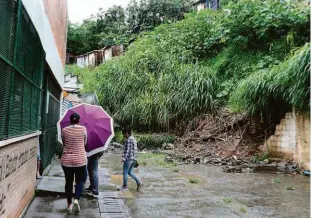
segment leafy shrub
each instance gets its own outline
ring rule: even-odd
[[[201,181],[197,178],[190,178],[189,181],[191,184],[199,184],[200,182]]]
[[[174,143],[174,142],[176,139],[176,137],[171,135],[155,134],[144,134],[142,135],[136,135],[136,136],[138,143],[138,147],[140,148],[153,149],[158,148],[162,148],[162,145],[165,143]]]
[[[124,139],[123,135],[121,131],[115,131],[115,135],[113,139],[112,140],[112,141],[122,144],[124,143]]]
[[[306,70],[308,57],[306,53],[308,49],[304,44],[310,40],[309,30],[310,22],[309,10],[304,1],[287,2],[268,0],[242,0],[227,2],[221,11],[206,10],[196,13],[187,14],[184,20],[171,24],[161,25],[151,32],[141,34],[123,56],[108,62],[94,69],[88,70],[81,77],[85,86],[85,90],[96,90],[101,104],[111,113],[116,121],[123,125],[131,125],[137,129],[151,129],[157,131],[175,129],[183,119],[190,119],[202,113],[211,113],[228,104],[236,110],[246,110],[252,115],[260,115],[265,120],[278,119],[286,112],[293,108],[303,111],[308,111],[309,106],[307,97],[309,92],[308,75]],[[303,47],[292,56],[290,50]]]
[[[153,153],[145,153],[147,154],[142,154],[138,155],[138,161],[140,164],[141,162],[143,166],[149,165],[150,166],[160,166],[166,168],[171,168],[174,172],[176,168],[177,169],[178,164],[174,162],[173,163],[167,162],[165,160],[165,155],[161,154]]]
[[[280,113],[284,114],[285,112],[294,108],[299,111],[309,112],[310,80],[309,72],[310,70],[310,45],[308,42],[306,45],[297,50],[285,61],[271,68],[272,69],[258,71],[248,77],[240,82],[237,88],[234,92],[231,100],[233,108],[247,110],[252,115],[260,115],[269,119],[267,120],[272,120],[276,117],[280,117]]]

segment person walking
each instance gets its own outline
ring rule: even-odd
[[[90,186],[86,189],[86,193],[91,196],[97,198],[98,198],[99,191],[98,186],[98,165],[100,157],[103,155],[103,152],[99,152],[99,153],[93,155],[89,157],[88,156],[88,161],[87,168],[90,182]]]
[[[61,162],[65,177],[66,182],[65,187],[65,191],[67,199],[68,207],[68,211],[70,214],[73,210],[76,214],[80,212],[79,200],[81,196],[86,178],[87,174],[86,170],[87,158],[85,148],[87,141],[87,131],[84,126],[78,125],[80,118],[79,114],[74,113],[70,116],[70,120],[71,126],[65,127],[62,131],[62,139],[64,147],[63,154],[61,158]],[[74,200],[72,204],[73,190],[73,185],[74,179],[76,184],[75,189]]]
[[[133,172],[133,169],[135,164],[137,160],[137,143],[136,139],[132,136],[132,132],[130,127],[125,127],[122,131],[123,136],[126,140],[124,146],[124,151],[122,156],[123,168],[123,185],[120,189],[120,191],[128,191],[127,181],[128,179],[128,175],[130,175],[135,181],[137,185],[137,190],[138,192],[141,188],[143,184],[136,176]]]

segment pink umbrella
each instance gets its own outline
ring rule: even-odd
[[[102,107],[93,105],[85,104],[85,103],[76,106],[67,110],[63,116],[60,120],[57,125],[58,129],[58,141],[62,144],[61,133],[62,129],[70,125],[70,116],[74,113],[78,113],[80,116],[80,123],[78,124],[85,126],[87,130],[87,147],[86,149],[88,157],[103,151],[107,149],[109,144],[111,140],[114,136],[113,123],[113,119],[109,115]]]

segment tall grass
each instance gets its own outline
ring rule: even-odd
[[[142,34],[129,48],[124,56],[105,63],[81,76],[86,90],[95,90],[103,107],[110,112],[119,124],[133,125],[136,129],[169,130],[174,128],[184,120],[188,120],[200,114],[215,112],[220,107],[229,105],[236,110],[246,110],[252,115],[260,115],[267,120],[278,118],[293,108],[308,112],[309,76],[307,72],[309,68],[309,44],[304,45],[310,38],[309,32],[310,18],[308,7],[304,6],[302,2],[286,2],[267,0],[241,0],[227,3],[226,10],[213,11],[207,10],[197,13],[188,14],[184,20],[171,24],[161,25],[151,32]],[[293,55],[289,51],[301,47]]]
[[[235,109],[247,110],[252,115],[260,115],[272,121],[275,117],[279,117],[286,112],[292,109],[300,111],[309,112],[310,81],[310,44],[306,43],[305,45],[297,50],[285,61],[269,69],[257,71],[245,79],[241,81],[231,97],[231,103]]]

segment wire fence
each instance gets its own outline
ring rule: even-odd
[[[20,0],[0,0],[0,140],[31,133],[40,129],[41,111],[41,107],[43,70],[45,57],[45,53],[42,47],[40,39],[36,30],[30,18]]]

